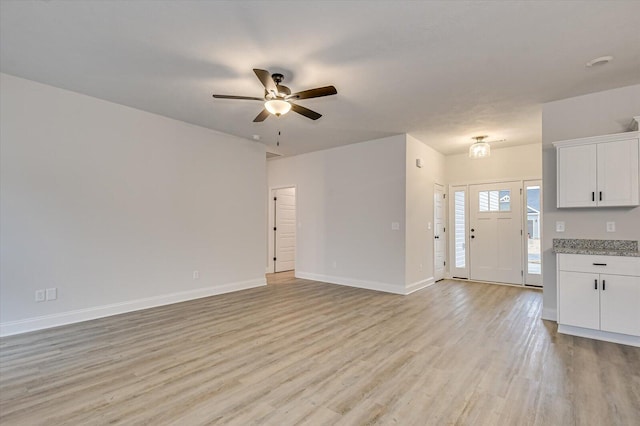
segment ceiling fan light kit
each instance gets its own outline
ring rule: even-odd
[[[265,102],[264,107],[272,114],[278,116],[285,114],[291,110],[291,104],[285,100],[277,99],[273,99]]]
[[[485,158],[490,156],[490,147],[489,143],[483,140],[488,137],[486,135],[482,136],[478,136],[471,138],[477,141],[471,145],[469,149],[469,157],[472,159],[478,159]]]
[[[284,79],[283,75],[278,73],[270,74],[268,70],[254,69],[253,71],[264,87],[265,91],[263,98],[242,96],[213,94],[213,98],[244,100],[256,100],[264,102],[264,109],[255,117],[254,122],[262,122],[271,114],[278,117],[287,113],[291,110],[308,118],[314,120],[318,119],[323,115],[290,101],[297,100],[321,97],[338,94],[334,86],[328,86],[297,92],[292,94],[289,88],[280,84]]]

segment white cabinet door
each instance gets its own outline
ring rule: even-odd
[[[597,144],[597,169],[598,191],[596,199],[599,206],[626,206],[639,204],[638,145],[638,139],[629,139],[612,142]]]
[[[597,204],[595,194],[597,186],[597,145],[591,144],[558,148],[557,159],[557,187],[558,191],[557,198],[557,207],[595,207]]]
[[[610,275],[600,274],[601,284],[600,300],[601,322],[601,330],[618,333],[640,336],[640,277]]]
[[[558,276],[558,323],[560,324],[593,329],[600,329],[600,314],[599,310],[600,300],[600,286],[598,274],[574,272],[559,271]]]

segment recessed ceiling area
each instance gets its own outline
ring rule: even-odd
[[[295,2],[111,1],[89,2],[53,1],[2,1],[0,8],[0,71],[246,138],[267,145],[268,150],[283,155],[293,155],[403,133],[411,134],[444,154],[465,153],[476,134],[489,135],[490,140],[507,139],[499,148],[541,142],[541,103],[633,84],[640,83],[640,56],[637,18],[640,14],[640,2],[535,2],[525,1],[495,2],[405,1],[353,2]],[[324,115],[316,122],[292,113],[258,123],[251,122],[263,106],[259,103],[212,99],[213,92],[262,97],[264,89],[253,73],[253,67],[281,73],[292,92],[334,84],[339,95],[298,101],[304,106]],[[605,55],[616,58],[605,66],[584,67],[586,62]],[[280,130],[280,147],[275,145]]]

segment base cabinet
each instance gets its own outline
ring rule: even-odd
[[[593,256],[566,254],[559,254],[557,263],[558,311],[559,332],[581,335],[640,346],[640,272],[640,258],[629,258],[621,259],[614,256]],[[588,330],[599,331],[589,335]],[[579,334],[579,330],[585,330],[585,334]]]
[[[594,274],[564,271],[560,271],[559,276],[559,281],[563,284],[559,286],[559,306],[558,319],[559,323],[579,327],[595,329],[600,329],[600,292],[598,288],[599,274]]]
[[[600,329],[606,331],[640,336],[640,277],[608,275],[601,275],[601,279],[603,283],[603,288],[600,294]]]

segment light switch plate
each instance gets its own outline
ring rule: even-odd
[[[606,222],[606,231],[609,232],[615,232],[616,230],[616,225],[615,221],[610,221]]]
[[[398,230],[400,229],[400,225],[399,222],[392,222],[391,227],[392,230]]]
[[[46,291],[46,300],[48,301],[57,299],[57,288],[47,288]]]
[[[556,221],[556,232],[565,232],[565,222],[563,221]]]

